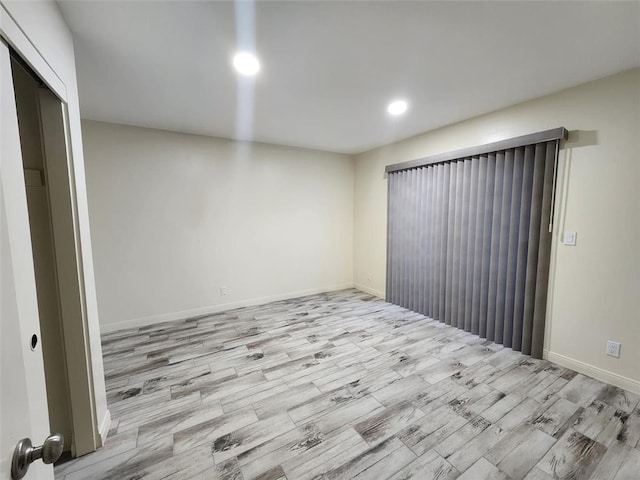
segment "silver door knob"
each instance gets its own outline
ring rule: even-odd
[[[34,447],[30,439],[26,438],[19,441],[13,453],[11,469],[12,479],[17,480],[22,479],[26,474],[29,468],[30,464],[41,458],[45,464],[49,464],[53,463],[59,459],[62,453],[64,445],[64,437],[60,434],[54,433],[47,437],[42,446]]]

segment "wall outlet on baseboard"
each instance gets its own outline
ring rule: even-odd
[[[608,340],[606,346],[606,354],[614,357],[619,358],[620,354],[620,350],[621,344],[618,342]]]
[[[220,288],[220,296],[224,296],[228,295],[228,287],[224,286],[223,286],[221,287]]]

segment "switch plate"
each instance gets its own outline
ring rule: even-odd
[[[562,241],[564,245],[571,246],[576,246],[577,240],[577,232],[568,231],[564,231]]]
[[[224,287],[220,287],[220,294],[221,296],[225,296],[228,295],[228,288],[223,286]]]
[[[614,357],[619,358],[620,354],[620,351],[621,343],[609,340],[607,341],[606,350],[606,354]]]

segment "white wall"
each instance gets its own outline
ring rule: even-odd
[[[83,129],[100,320],[103,330],[111,330],[289,297],[353,286],[353,160],[344,155],[261,144],[240,143],[221,139],[90,121],[83,121]],[[228,287],[228,295],[220,296],[221,286]]]
[[[90,344],[91,364],[93,379],[95,407],[98,425],[101,429],[101,433],[105,434],[108,429],[109,415],[107,408],[97,304],[95,287],[87,202],[82,138],[73,43],[72,36],[55,2],[48,1],[36,2],[4,1],[1,2],[13,19],[64,85],[66,89],[69,120],[69,130],[75,180],[79,236],[82,249],[83,276],[88,324],[87,329]]]
[[[560,152],[558,189],[545,345],[545,352],[551,360],[628,389],[640,392],[640,186],[640,68],[626,72],[424,134],[356,156],[354,246],[354,281],[358,287],[384,297],[386,258],[386,222],[387,182],[383,172],[386,165],[562,126],[571,131],[569,140]],[[622,342],[621,357],[617,359],[604,355],[607,338]],[[578,231],[577,247],[561,245],[559,232],[564,230]]]

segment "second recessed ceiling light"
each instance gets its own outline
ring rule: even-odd
[[[406,101],[402,100],[397,100],[390,103],[387,108],[388,113],[395,116],[400,115],[406,112],[408,107],[408,105]]]
[[[260,69],[260,65],[259,61],[255,55],[251,53],[247,52],[241,52],[236,54],[233,60],[233,64],[237,72],[243,75],[248,76],[252,76],[258,73]]]

